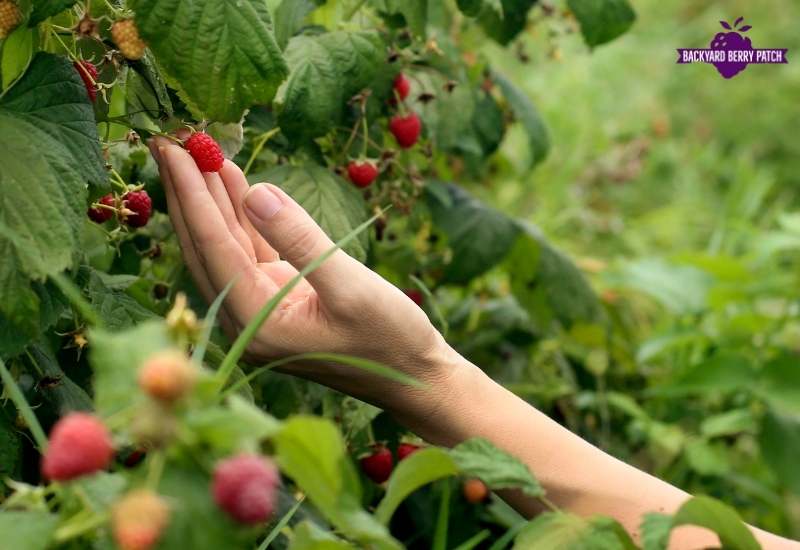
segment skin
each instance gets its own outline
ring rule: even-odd
[[[258,363],[305,352],[332,352],[356,356],[387,364],[425,383],[425,388],[411,388],[350,367],[319,362],[292,364],[284,370],[382,407],[410,429],[434,445],[452,446],[471,437],[484,437],[524,461],[545,486],[550,500],[563,509],[582,515],[605,514],[616,518],[636,538],[641,517],[648,512],[674,512],[689,497],[687,493],[616,459],[578,437],[495,382],[450,347],[418,306],[393,285],[340,250],[291,291],[248,347],[248,360]],[[238,166],[227,160],[219,173],[200,173],[188,152],[165,138],[156,138],[149,143],[166,191],[170,217],[181,244],[186,263],[200,291],[209,302],[234,278],[238,277],[220,312],[220,322],[228,334],[234,338],[266,301],[300,270],[334,244],[301,207],[275,185],[261,184],[250,187]],[[674,531],[669,547],[687,549],[720,546],[716,535],[703,529],[684,526]],[[756,538],[767,549],[800,549],[800,544],[753,528]],[[522,513],[530,517],[541,510],[539,503],[512,492],[502,495]]]

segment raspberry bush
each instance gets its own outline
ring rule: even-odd
[[[554,509],[527,523],[491,493],[513,487],[551,506],[533,471],[483,440],[469,440],[450,450],[402,442],[410,437],[376,408],[310,384],[273,375],[246,376],[256,367],[239,360],[233,373],[217,374],[229,346],[215,328],[214,307],[206,309],[184,272],[156,170],[143,141],[157,134],[181,141],[204,172],[218,172],[225,156],[243,166],[251,182],[273,181],[302,203],[336,242],[378,213],[375,223],[346,245],[347,252],[381,272],[427,312],[456,343],[475,355],[509,357],[509,373],[522,357],[547,355],[600,381],[609,362],[627,358],[617,320],[575,265],[533,226],[502,214],[476,198],[497,169],[510,163],[501,150],[505,139],[521,139],[528,154],[518,171],[526,175],[546,158],[551,144],[546,124],[529,96],[475,47],[487,41],[512,51],[536,24],[578,33],[593,48],[623,35],[636,18],[626,0],[569,0],[561,7],[534,0],[415,1],[201,0],[54,1],[0,0],[1,91],[0,96],[0,365],[6,402],[0,412],[0,473],[9,479],[0,493],[0,543],[16,550],[51,548],[353,548],[506,548],[540,548],[540,540],[576,540],[584,547],[635,548],[633,541],[610,518],[579,518]],[[674,518],[656,513],[643,520],[649,548],[664,548],[672,526],[695,522],[733,537],[730,548],[754,548],[736,512],[706,496],[690,500]],[[638,419],[644,431],[658,428],[635,404],[620,398],[616,405]],[[767,415],[765,429],[782,430],[780,419]],[[583,406],[602,394],[585,391]],[[42,455],[42,471],[29,465]]]

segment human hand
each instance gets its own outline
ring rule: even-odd
[[[164,138],[153,138],[149,147],[157,162],[167,198],[169,213],[188,267],[201,293],[210,303],[232,280],[236,279],[218,314],[223,328],[230,337],[234,338],[273,295],[302,269],[333,246],[333,242],[295,201],[273,184],[260,184],[250,187],[240,168],[227,159],[219,173],[201,173],[186,150]],[[296,286],[282,301],[247,348],[247,359],[259,363],[306,352],[327,352],[355,356],[383,363],[432,386],[450,378],[454,362],[447,359],[455,354],[431,324],[424,312],[398,289],[340,249]],[[425,414],[422,410],[408,411],[409,406],[423,409],[435,398],[352,367],[314,362],[291,365],[284,370],[319,382],[404,415]]]

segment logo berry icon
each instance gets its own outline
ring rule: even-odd
[[[360,463],[362,470],[369,479],[378,484],[382,483],[389,479],[393,469],[393,459],[391,451],[383,445],[377,445],[373,450],[372,454],[366,456],[360,459]]]
[[[100,224],[109,220],[115,214],[115,199],[112,194],[108,194],[98,199],[97,204],[101,206],[90,207],[87,212],[88,217],[93,221]]]
[[[90,62],[86,60],[81,60],[73,63],[74,66],[83,80],[90,101],[95,102],[97,95],[97,82],[98,72],[96,67]]]
[[[95,416],[85,413],[70,413],[55,424],[50,434],[49,445],[42,461],[42,474],[48,479],[58,481],[66,481],[97,472],[107,468],[113,457],[114,451],[110,435],[104,424]]]
[[[727,21],[720,21],[722,27],[731,32],[721,32],[716,34],[710,45],[710,49],[717,50],[726,52],[752,50],[752,44],[750,38],[744,37],[739,33],[746,32],[753,27],[747,25],[739,27],[743,20],[742,16],[735,21],[733,27]],[[726,56],[726,60],[721,62],[714,62],[713,64],[724,78],[728,79],[732,78],[745,69],[748,65],[747,61],[729,61]]]
[[[412,112],[406,115],[396,115],[390,121],[389,129],[394,136],[399,146],[403,148],[410,148],[417,142],[422,128],[421,122],[417,114]]]
[[[0,0],[0,39],[4,39],[18,26],[22,19],[22,15],[17,5],[13,0]]]
[[[489,492],[487,487],[484,482],[476,478],[472,478],[465,481],[462,487],[462,491],[465,499],[472,504],[476,504],[484,501],[487,497]]]
[[[236,521],[245,524],[261,524],[271,518],[275,510],[280,480],[278,469],[271,460],[261,456],[250,454],[241,454],[222,461],[216,466],[213,474],[212,493],[216,504]]]
[[[194,160],[201,172],[217,172],[222,168],[224,161],[224,155],[222,150],[218,143],[209,135],[201,132],[193,133],[185,142],[184,146]]]
[[[351,161],[348,165],[347,170],[349,178],[353,184],[360,188],[366,188],[378,177],[378,169],[372,162],[368,161],[358,162],[360,161]]]
[[[140,368],[138,382],[144,392],[153,398],[166,403],[172,403],[183,397],[192,389],[197,378],[197,370],[188,357],[178,351],[169,351],[159,353],[149,358]]]
[[[137,228],[145,226],[149,220],[152,212],[152,203],[151,199],[145,190],[127,192],[122,198],[123,204],[123,215],[124,221],[129,227]]]
[[[421,449],[419,445],[408,443],[402,443],[398,445],[397,453],[399,462],[401,461],[408,457],[408,456]]]
[[[145,489],[138,489],[129,493],[112,506],[111,513],[111,525],[114,539],[121,550],[148,550],[156,545],[169,521],[169,507],[162,498],[152,491]]]
[[[146,45],[142,40],[139,35],[138,29],[133,19],[126,19],[115,22],[112,26],[111,31],[112,39],[124,57],[130,60],[139,60],[144,56]]]

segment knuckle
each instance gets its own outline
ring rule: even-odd
[[[291,262],[297,262],[304,265],[313,260],[316,246],[317,237],[313,227],[306,223],[296,226],[291,232],[291,237],[282,254]]]

